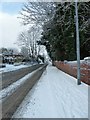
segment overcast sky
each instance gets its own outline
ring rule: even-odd
[[[0,4],[0,47],[17,47],[17,45],[13,44],[16,42],[18,35],[20,32],[21,31],[26,27],[24,26],[22,26],[20,22],[20,19],[17,19],[18,14],[19,16],[19,10],[20,12],[23,5],[23,3],[21,2],[3,2],[1,3]]]

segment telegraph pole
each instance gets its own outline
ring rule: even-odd
[[[80,71],[80,45],[79,34],[79,30],[78,17],[78,13],[77,0],[75,2],[75,7],[76,21],[76,39],[77,53],[77,84],[80,85],[81,83],[80,76],[81,78]]]

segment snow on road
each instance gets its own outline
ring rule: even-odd
[[[78,86],[76,82],[76,79],[52,66],[48,66],[46,70],[38,82],[28,94],[17,110],[13,116],[13,118],[88,118],[88,87],[86,84],[82,83],[82,84]]]
[[[18,88],[23,84],[25,84],[23,83],[27,81],[26,80],[30,78],[34,73],[35,75],[35,71],[36,72],[42,68],[43,67],[41,67],[37,69],[30,73],[29,73],[22,78],[12,84],[5,88],[1,90],[0,91],[0,103],[4,100],[14,92],[18,89],[16,88]]]

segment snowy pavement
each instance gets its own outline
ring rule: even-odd
[[[13,118],[88,118],[88,87],[86,84],[82,83],[82,84],[78,86],[76,82],[76,79],[65,73],[52,66],[48,66],[46,70],[38,82],[28,94],[17,110],[13,116]]]

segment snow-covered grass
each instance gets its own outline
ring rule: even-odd
[[[48,66],[46,70],[38,82],[28,94],[17,110],[13,116],[13,118],[88,118],[88,87],[86,84],[82,83],[82,84],[78,86],[76,82],[77,82],[76,79],[65,73],[57,69],[56,67]]]
[[[2,68],[0,68],[0,72],[8,72],[16,70],[22,68],[29,66],[32,66],[30,65],[24,65],[22,64],[18,66],[15,66],[11,64],[6,64],[6,67]]]

